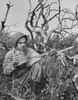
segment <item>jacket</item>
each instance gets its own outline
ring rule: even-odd
[[[20,62],[19,60],[18,65],[20,65],[24,63],[25,63],[29,64],[26,66],[31,66],[35,63],[41,59],[33,56],[35,56],[40,55],[32,49],[31,48],[27,48],[27,54],[26,55],[22,53],[19,53]],[[4,74],[8,74],[6,71],[6,67],[9,71],[10,74],[14,69],[13,57],[15,49],[16,48],[13,49],[6,54],[3,64],[3,70]],[[28,59],[29,59],[29,60],[28,61]]]

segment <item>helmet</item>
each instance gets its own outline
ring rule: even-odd
[[[12,36],[11,41],[12,45],[15,47],[17,42],[20,38],[25,37],[25,38],[27,42],[27,38],[28,38],[26,34],[25,36],[22,32],[18,32],[16,33]]]

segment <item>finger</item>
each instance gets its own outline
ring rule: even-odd
[[[13,58],[18,58],[18,55],[14,55]]]
[[[14,56],[13,58],[20,58],[18,56]]]
[[[18,60],[14,60],[14,64],[16,61],[16,63],[20,62]]]
[[[17,61],[19,60],[19,58],[15,58],[12,60]]]
[[[13,60],[15,61],[19,61],[19,58],[18,57],[14,57]]]

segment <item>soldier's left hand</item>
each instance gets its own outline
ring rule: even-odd
[[[51,56],[52,56],[56,54],[57,54],[57,50],[55,49],[51,51],[47,54]]]

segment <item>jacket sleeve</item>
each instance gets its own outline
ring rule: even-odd
[[[30,61],[28,62],[28,66],[30,66],[39,61],[40,59],[40,58],[36,56],[40,55],[32,49],[29,50],[29,55]]]
[[[14,70],[13,62],[13,58],[12,60],[13,56],[12,53],[13,55],[12,51],[9,51],[5,56],[5,58],[3,64],[3,73],[6,74],[10,73],[11,72]],[[7,72],[6,70],[8,70],[8,73]]]

